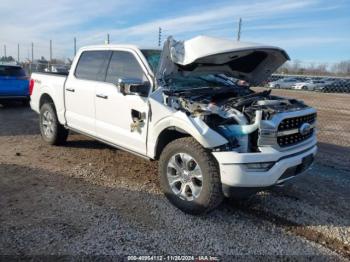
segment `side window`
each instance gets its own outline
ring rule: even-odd
[[[119,78],[130,79],[135,79],[139,80],[146,81],[147,79],[139,63],[133,54],[129,52],[123,51],[114,51],[107,71],[106,81],[111,83],[116,84]]]
[[[75,76],[80,79],[93,80],[100,81],[104,81],[108,64],[109,59],[112,51],[86,51],[81,54],[75,72]]]

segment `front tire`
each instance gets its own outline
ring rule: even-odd
[[[224,197],[222,191],[219,168],[217,163],[211,152],[205,149],[196,141],[192,137],[188,137],[175,140],[168,144],[163,151],[159,160],[159,173],[160,185],[165,195],[171,203],[184,212],[191,214],[201,214],[209,212],[218,206],[222,201]]]
[[[41,135],[44,141],[52,145],[59,145],[63,144],[66,140],[68,136],[69,131],[68,130],[64,128],[64,126],[59,123],[54,105],[51,103],[45,103],[40,109],[40,127]]]

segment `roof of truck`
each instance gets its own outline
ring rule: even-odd
[[[159,47],[156,47],[142,46],[127,44],[105,44],[101,45],[94,45],[86,46],[79,49],[83,51],[90,50],[110,50],[122,48],[128,49],[141,50],[157,50],[161,51],[163,49]]]

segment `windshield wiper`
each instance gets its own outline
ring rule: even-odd
[[[214,77],[220,79],[220,81],[207,79],[206,77],[197,77],[200,79],[206,82],[211,83],[218,85],[225,85],[225,87],[228,87],[229,85],[229,83],[227,83],[227,79],[220,77],[219,77],[216,75],[211,75]],[[217,86],[220,87],[222,86]]]
[[[220,74],[214,74],[214,76],[223,80],[231,83],[231,84],[236,86],[235,82],[231,79],[227,77]]]

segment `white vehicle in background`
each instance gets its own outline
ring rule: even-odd
[[[52,65],[49,67],[44,69],[45,72],[48,72],[62,74],[68,74],[69,70],[69,67],[66,65]]]
[[[274,88],[278,89],[280,88],[291,89],[294,84],[298,82],[299,81],[295,78],[289,77],[287,78],[283,78],[269,83],[268,86],[270,88]]]
[[[220,204],[224,197],[234,196],[245,197],[270,186],[281,184],[305,172],[311,164],[317,149],[315,132],[316,110],[299,101],[270,95],[270,90],[255,92],[246,87],[238,86],[226,76],[244,80],[256,86],[267,78],[289,58],[285,51],[276,47],[200,36],[186,41],[176,41],[169,36],[162,50],[141,48],[133,45],[104,45],[81,48],[75,57],[67,77],[48,73],[32,73],[31,108],[40,114],[39,122],[42,137],[48,144],[59,145],[66,141],[70,129],[150,160],[158,160],[160,185],[168,200],[183,211],[193,214],[208,212]]]
[[[301,82],[297,82],[296,84],[292,86],[293,89],[298,90],[304,90],[313,91],[317,89],[321,89],[325,87],[327,84],[328,83],[322,80],[306,80],[308,81]]]

